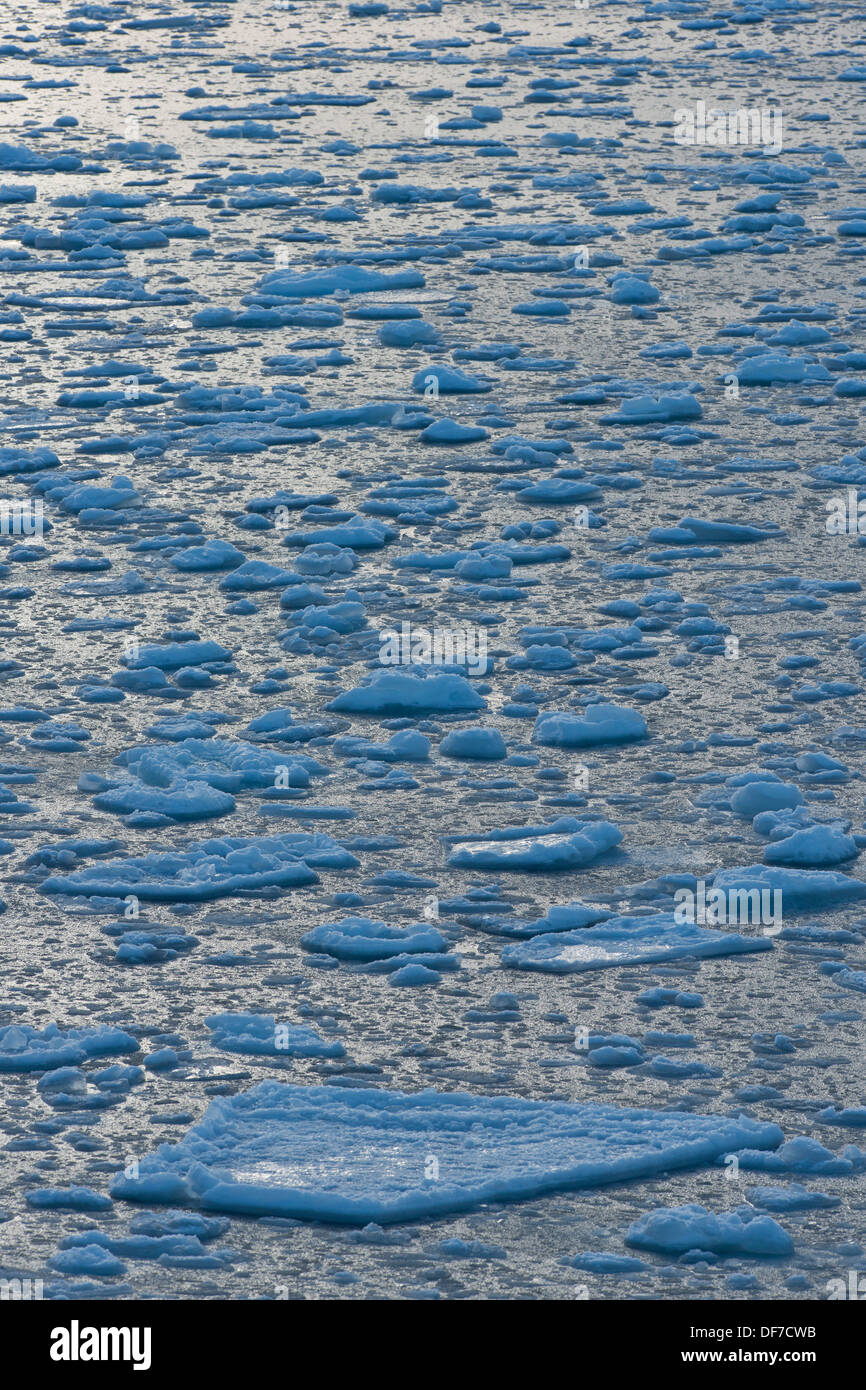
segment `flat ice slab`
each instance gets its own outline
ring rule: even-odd
[[[739,1117],[645,1110],[426,1091],[413,1095],[382,1090],[300,1086],[266,1081],[238,1096],[217,1098],[178,1144],[165,1144],[141,1161],[137,1179],[118,1174],[111,1186],[112,1196],[151,1203],[198,1205],[207,1210],[362,1224],[412,1220],[470,1209],[480,1203],[532,1199],[554,1191],[650,1177],[666,1171],[707,1164],[738,1148],[774,1149],[784,1140],[777,1126]]]
[[[763,936],[746,937],[727,930],[713,930],[687,923],[676,923],[673,914],[660,914],[650,917],[615,917],[590,928],[542,934],[506,947],[501,958],[505,967],[559,974],[602,969],[616,966],[657,962],[684,957],[717,957],[772,949],[772,940]]]
[[[472,843],[459,843],[449,856],[449,865],[474,869],[539,871],[582,869],[621,843],[622,834],[618,827],[607,821],[575,822],[573,834],[536,834],[523,838],[513,838],[507,834]]]
[[[107,861],[62,875],[51,875],[42,882],[41,891],[48,894],[114,897],[138,896],[141,900],[157,902],[198,902],[229,896],[240,891],[274,886],[287,887],[305,886],[320,881],[312,866],[335,868],[358,867],[359,861],[325,834],[291,833],[272,837],[229,837],[188,844],[186,850],[159,852]]]

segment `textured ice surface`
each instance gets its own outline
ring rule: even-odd
[[[47,1297],[271,1297],[572,1298],[579,1279],[593,1298],[820,1298],[854,1243],[863,1145],[862,1036],[866,995],[864,498],[866,494],[866,206],[863,191],[863,49],[852,0],[756,0],[710,9],[694,0],[364,3],[29,4],[4,0],[0,268],[3,442],[0,446],[0,1071],[0,1272],[45,1277]],[[752,1276],[748,1256],[652,1255],[638,1271],[618,1267],[628,1226],[652,1208],[735,1207],[724,1161],[584,1196],[443,1216],[435,1244],[403,1228],[331,1247],[321,1228],[232,1221],[239,1267],[199,1248],[135,1243],[204,1236],[201,1229],[134,1229],[120,1203],[100,1233],[59,1197],[28,1203],[28,1192],[107,1191],[108,1174],[190,1130],[216,1095],[225,1100],[268,1076],[341,1094],[462,1089],[482,1096],[670,1111],[714,1111],[781,1123],[794,1147],[738,1150],[751,1183],[814,1182],[840,1203],[789,1218],[797,1254]],[[781,115],[781,150],[753,143],[681,145],[675,114],[699,102]],[[725,916],[678,925],[679,892],[723,901]]]
[[[539,744],[569,747],[585,747],[626,742],[642,738],[647,734],[646,721],[638,712],[613,705],[596,704],[590,706],[581,717],[553,711],[540,715],[536,721],[533,738]]]
[[[823,1209],[832,1208],[839,1205],[841,1199],[819,1191],[810,1190],[798,1183],[792,1183],[786,1186],[760,1186],[747,1189],[747,1197],[752,1204],[765,1210],[783,1213],[791,1211]]]
[[[0,1029],[0,1071],[12,1072],[45,1071],[76,1064],[87,1058],[138,1051],[138,1042],[132,1037],[118,1028],[71,1029],[62,1032],[55,1024],[50,1024],[40,1031],[25,1025],[11,1025]]]
[[[338,923],[324,923],[304,935],[300,943],[308,950],[323,952],[345,961],[359,963],[385,959],[406,954],[437,952],[446,949],[446,941],[440,932],[432,927],[399,928],[365,918],[350,918]]]
[[[706,1163],[748,1139],[770,1149],[783,1138],[777,1127],[739,1118],[622,1109],[604,1105],[573,1105],[426,1091],[413,1096],[395,1092],[290,1086],[266,1081],[241,1096],[215,1100],[202,1120],[176,1145],[167,1145],[142,1160],[138,1178],[115,1177],[111,1190],[115,1197],[201,1206],[208,1210],[358,1223],[409,1220],[468,1209],[483,1201],[528,1199],[561,1189],[589,1187]],[[437,1177],[427,1159],[432,1151],[438,1160]]]
[[[674,1209],[657,1209],[638,1219],[629,1229],[626,1239],[630,1245],[662,1253],[681,1254],[695,1250],[724,1255],[743,1255],[769,1257],[781,1257],[793,1254],[794,1246],[790,1236],[770,1217],[760,1215],[748,1207],[716,1215],[697,1203]]]
[[[838,1156],[816,1140],[802,1135],[789,1140],[773,1153],[751,1150],[740,1152],[737,1156],[740,1167],[747,1170],[755,1170],[773,1173],[796,1173],[829,1176],[848,1175],[866,1166],[866,1156],[855,1146],[848,1146],[843,1155]]]
[[[506,838],[456,846],[449,856],[449,864],[465,868],[535,871],[571,870],[584,868],[619,844],[623,833],[614,825],[606,821],[578,823],[571,834],[536,834],[529,838]]]
[[[717,874],[713,881],[713,888],[725,894],[728,901],[739,890],[778,890],[782,893],[783,910],[821,909],[843,903],[858,901],[866,897],[866,882],[840,872],[778,867],[767,865],[751,865],[741,868],[726,869]]]
[[[187,821],[225,815],[236,808],[234,793],[253,788],[260,789],[273,787],[279,775],[284,786],[304,788],[310,785],[312,772],[324,770],[312,758],[288,756],[262,749],[242,741],[186,738],[168,745],[155,745],[131,749],[114,760],[132,774],[115,780],[109,777],[91,779],[100,788],[94,798],[96,808],[126,815],[137,812],[159,812],[173,819]]]
[[[377,715],[414,713],[443,710],[468,711],[485,708],[485,702],[462,676],[454,674],[439,674],[431,672],[425,676],[414,673],[396,673],[384,671],[376,674],[370,684],[342,693],[326,707],[340,713]]]
[[[299,1057],[340,1057],[346,1053],[340,1042],[326,1042],[312,1029],[303,1026],[279,1023],[274,1017],[241,1013],[214,1015],[205,1020],[207,1027],[212,1031],[214,1044],[226,1050],[253,1055]]]
[[[670,913],[646,918],[614,917],[598,925],[582,929],[535,935],[528,940],[507,946],[502,954],[502,965],[512,968],[558,974],[604,969],[608,967],[673,960],[684,957],[702,958],[734,955],[774,949],[772,941],[760,936],[744,936],[730,931],[715,931],[688,923],[679,924]]]
[[[357,868],[359,861],[325,834],[291,834],[267,837],[238,837],[197,842],[184,851],[155,853],[95,865],[66,875],[52,875],[43,881],[42,891],[49,894],[98,896],[120,898],[130,895],[153,902],[192,902],[230,896],[246,889],[305,886],[319,881],[312,865],[334,868]]]

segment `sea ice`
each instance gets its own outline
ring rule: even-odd
[[[678,923],[672,914],[659,914],[654,916],[637,918],[617,917],[584,929],[537,935],[528,940],[507,946],[501,956],[505,967],[556,974],[563,974],[691,957],[700,958],[735,955],[773,949],[773,941],[763,936],[746,937],[729,931],[714,931],[689,923]]]
[[[537,1198],[551,1192],[640,1178],[704,1164],[748,1142],[772,1150],[783,1138],[776,1126],[751,1120],[681,1113],[423,1091],[415,1095],[379,1090],[285,1085],[267,1081],[240,1095],[216,1099],[183,1139],[141,1159],[137,1177],[118,1175],[111,1184],[112,1197],[251,1215],[279,1215],[362,1225],[433,1217],[470,1209],[481,1203]],[[435,1175],[428,1158],[438,1159]]]

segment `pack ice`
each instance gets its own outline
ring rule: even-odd
[[[325,834],[292,833],[280,836],[237,837],[193,843],[186,851],[153,853],[100,863],[65,875],[49,875],[41,885],[42,893],[123,898],[130,895],[151,902],[197,902],[231,895],[240,891],[273,887],[301,887],[319,882],[314,866],[339,869],[358,867],[360,860]]]
[[[865,62],[856,4],[791,0],[462,3],[274,0],[154,6],[85,1],[12,7],[1,38],[0,273],[3,438],[0,449],[0,1075],[3,1090],[0,1271],[43,1278],[48,1298],[273,1296],[276,1281],[307,1297],[572,1297],[577,1276],[593,1297],[801,1299],[862,1257],[855,1186],[864,1175],[862,1041],[866,996],[866,588],[866,213],[863,178]],[[107,1209],[108,1177],[148,1153],[135,1196],[265,1216],[238,1229],[240,1259],[206,1246],[228,1221]],[[378,1226],[353,1240],[279,1224],[293,1214],[354,1222],[435,1215],[452,1226],[434,1242]],[[474,1205],[605,1181],[601,1198],[464,1214]],[[746,1269],[778,1236],[743,1209],[790,1227],[789,1268]],[[700,121],[728,92],[727,145],[701,141]],[[774,1189],[728,1183],[729,1155]]]
[[[526,1200],[559,1190],[583,1188],[646,1177],[707,1163],[746,1141],[758,1149],[774,1149],[783,1137],[776,1125],[726,1117],[626,1109],[605,1105],[576,1105],[430,1091],[409,1095],[394,1091],[302,1087],[266,1081],[239,1096],[214,1100],[202,1120],[176,1145],[165,1145],[141,1161],[139,1177],[116,1176],[111,1185],[112,1196],[138,1201],[201,1206],[203,1210],[364,1224],[414,1220],[468,1210],[483,1202]],[[435,1173],[428,1160],[431,1152],[438,1158]]]
[[[773,942],[766,937],[742,935],[732,931],[715,931],[690,923],[678,923],[672,914],[659,914],[648,917],[612,917],[603,923],[580,929],[535,934],[527,940],[508,945],[501,955],[505,967],[556,974],[565,974],[596,970],[617,966],[660,962],[688,957],[709,958],[773,950]]]

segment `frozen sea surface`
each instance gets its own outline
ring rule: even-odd
[[[718,13],[696,3],[421,0],[404,6],[214,1],[193,6],[33,6],[2,0],[0,323],[5,424],[0,452],[0,860],[3,870],[0,946],[0,1277],[42,1278],[47,1296],[214,1298],[816,1299],[866,1265],[866,878],[863,874],[866,641],[866,340],[866,43],[856,2],[737,0]],[[739,122],[752,142],[683,141],[690,119],[718,110],[758,113]]]

